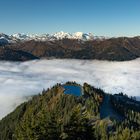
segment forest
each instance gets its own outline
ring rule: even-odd
[[[118,94],[110,95],[109,101],[115,111],[122,116],[123,120],[117,120],[113,117],[108,115],[107,117],[101,119],[101,108],[107,94],[102,90],[94,87],[85,82],[83,85],[78,84],[75,82],[67,82],[63,85],[61,84],[57,84],[52,87],[42,91],[39,95],[35,95],[28,101],[23,103],[15,109],[15,110],[0,121],[0,140],[140,140],[140,102],[135,100],[135,98],[130,98],[122,93]],[[64,85],[81,86],[81,95],[77,96],[73,94],[65,94]]]

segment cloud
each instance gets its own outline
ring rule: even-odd
[[[14,63],[15,62],[8,62],[0,61],[0,119],[15,109],[17,105],[27,100],[27,96],[28,97],[32,95],[37,94],[43,90],[57,83],[63,83],[67,81],[75,81],[81,84],[87,82],[92,85],[96,87],[102,88],[104,90],[109,93],[117,93],[122,92],[128,95],[136,96],[140,96],[140,58],[132,61],[118,62],[113,62],[93,60],[80,60],[55,59],[51,60],[39,60],[23,62],[22,63],[18,62]]]

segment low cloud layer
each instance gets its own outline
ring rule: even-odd
[[[0,61],[0,115],[0,119],[7,114],[15,109],[15,107],[24,101],[32,95],[37,94],[43,90],[41,89],[46,89],[54,84],[59,82],[63,83],[67,81],[75,81],[81,84],[84,82],[87,82],[96,87],[99,87],[109,93],[117,93],[122,92],[130,96],[140,96],[140,58],[132,61],[120,62],[116,62],[100,61],[94,60],[90,61],[86,60],[59,60],[53,59],[55,60],[42,60],[23,62],[22,63],[4,62]]]

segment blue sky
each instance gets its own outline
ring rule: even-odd
[[[11,34],[19,32],[24,33],[52,33],[60,31],[71,32],[75,32],[79,31],[86,32],[91,32],[96,35],[115,36],[131,36],[140,35],[140,0],[0,0],[0,32],[5,32],[3,33]]]

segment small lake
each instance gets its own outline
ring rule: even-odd
[[[82,91],[80,86],[72,85],[65,85],[63,86],[65,90],[64,91],[65,94],[71,94],[77,96],[81,96],[82,95]]]

